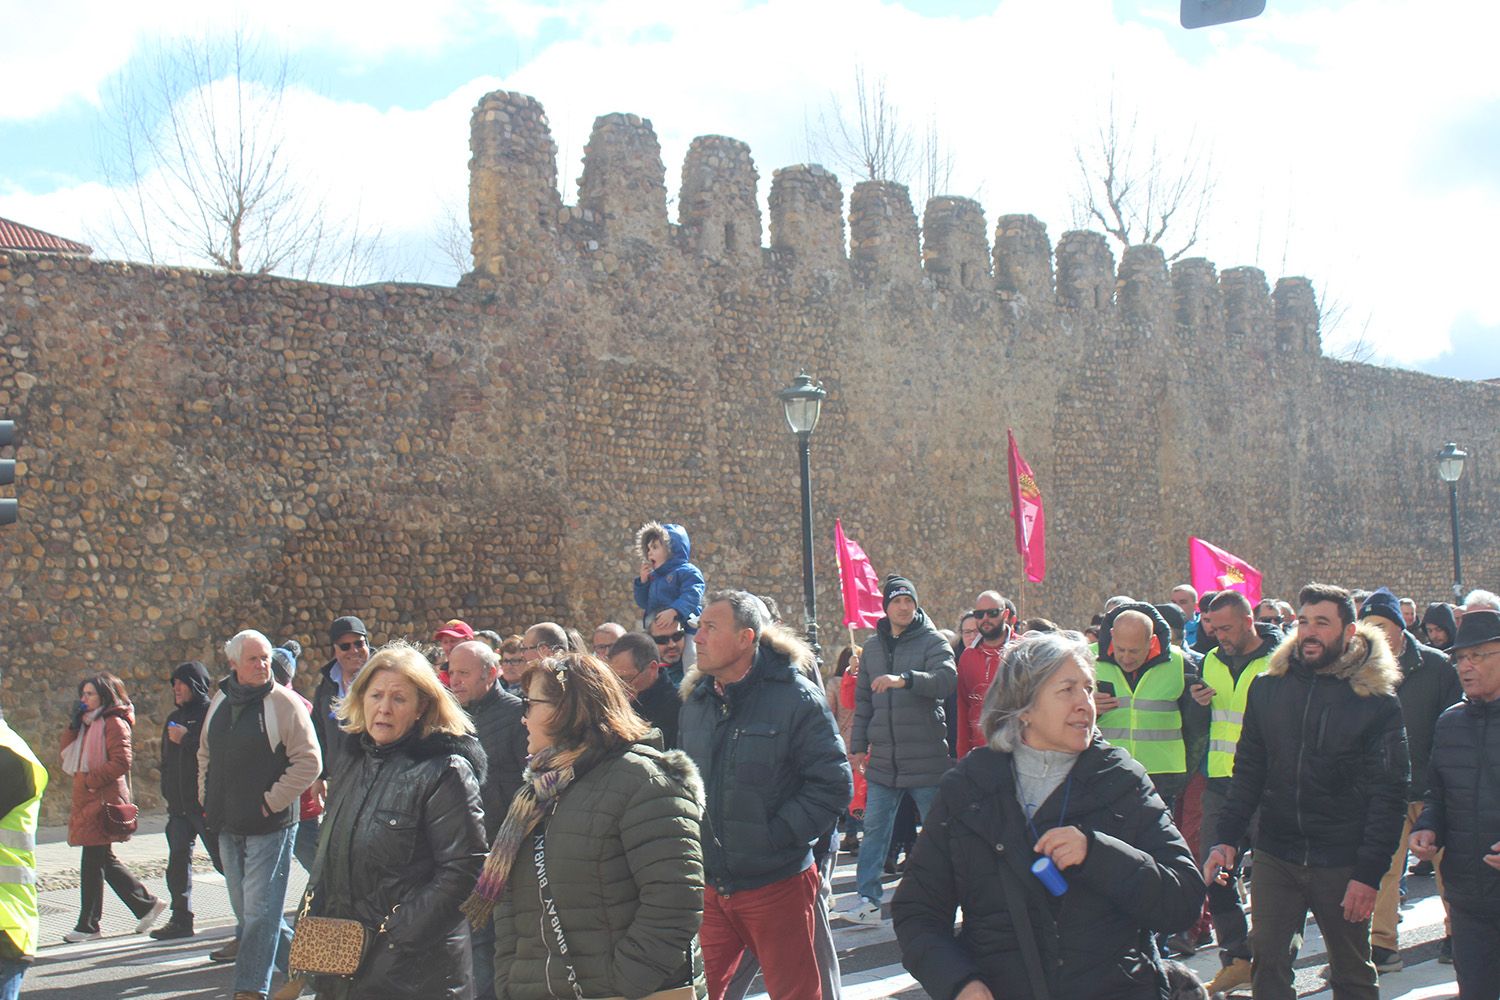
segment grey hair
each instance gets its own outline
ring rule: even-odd
[[[983,703],[980,720],[981,729],[990,747],[1003,752],[1012,752],[1020,741],[1023,724],[1021,716],[1033,707],[1038,693],[1058,669],[1070,661],[1092,670],[1095,657],[1086,639],[1077,631],[1068,630],[1048,633],[1028,633],[1021,640],[1004,651],[1001,662]]]
[[[1116,608],[1126,604],[1138,603],[1135,599],[1127,595],[1117,595],[1109,598],[1105,603],[1105,613],[1107,614]]]
[[[258,639],[266,644],[268,648],[274,648],[274,644],[260,631],[252,629],[246,629],[236,634],[224,644],[223,651],[227,659],[232,663],[238,663],[245,642],[252,638]]]
[[[1493,610],[1500,611],[1500,597],[1494,593],[1486,590],[1476,589],[1467,594],[1462,605],[1467,609],[1474,610]]]
[[[461,643],[454,647],[455,651],[461,647],[474,654],[480,662],[485,671],[499,671],[501,660],[500,655],[484,641],[476,638]]]
[[[743,590],[726,589],[716,592],[709,597],[705,604],[725,603],[730,606],[736,627],[742,629],[751,629],[757,642],[770,621],[770,614],[764,602],[755,595]]]

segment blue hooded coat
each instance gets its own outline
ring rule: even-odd
[[[670,607],[675,610],[689,633],[695,632],[705,597],[705,580],[700,570],[691,561],[691,543],[686,530],[679,524],[659,524],[652,522],[642,527],[636,538],[643,555],[649,540],[665,535],[668,543],[669,557],[663,564],[652,571],[647,582],[643,584],[637,577],[633,582],[635,601],[644,613],[652,614]]]

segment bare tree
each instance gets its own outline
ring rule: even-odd
[[[1078,186],[1073,196],[1075,226],[1100,226],[1123,247],[1142,244],[1159,246],[1169,262],[1180,258],[1197,243],[1211,204],[1214,184],[1211,155],[1201,152],[1191,139],[1185,151],[1165,151],[1154,137],[1146,141],[1144,151],[1138,148],[1137,116],[1133,113],[1123,122],[1111,94],[1106,118],[1088,141],[1074,144]]]
[[[1350,319],[1348,304],[1330,293],[1326,287],[1319,291],[1317,302],[1320,338],[1325,345],[1342,339],[1343,343],[1336,349],[1328,352],[1329,357],[1339,360],[1363,363],[1374,363],[1377,353],[1376,345],[1368,338],[1373,318],[1368,312],[1364,317],[1357,334],[1344,338],[1339,337],[1339,332]]]
[[[854,68],[854,98],[852,111],[847,111],[837,95],[830,95],[828,106],[818,113],[816,131],[809,129],[809,146],[816,159],[829,159],[836,168],[861,180],[881,180],[907,184],[914,162],[915,141],[911,131],[888,94],[885,78],[881,75],[869,84],[863,65]]]
[[[284,53],[271,52],[239,30],[221,42],[202,37],[168,47],[159,43],[138,68],[118,80],[106,100],[106,143],[101,153],[107,175],[119,194],[110,230],[121,249],[154,262],[195,262],[237,272],[286,274],[346,281],[356,281],[369,271],[378,237],[360,233],[358,222],[331,218],[322,199],[294,164],[283,117],[283,103],[289,81],[289,62]]]

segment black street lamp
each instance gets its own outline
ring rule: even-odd
[[[822,400],[827,396],[820,382],[815,384],[810,376],[803,370],[790,385],[777,393],[783,403],[786,421],[791,431],[797,436],[800,462],[802,517],[804,609],[806,637],[816,657],[821,663],[821,649],[817,640],[816,607],[814,574],[809,439],[818,422]]]
[[[1461,605],[1463,598],[1457,496],[1457,483],[1461,479],[1467,454],[1457,447],[1456,443],[1448,442],[1438,456],[1438,473],[1440,478],[1449,485],[1450,514],[1453,554],[1453,571],[1455,603]]]

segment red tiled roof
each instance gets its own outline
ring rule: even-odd
[[[14,250],[46,252],[75,255],[88,255],[92,253],[92,247],[0,217],[0,250]]]

